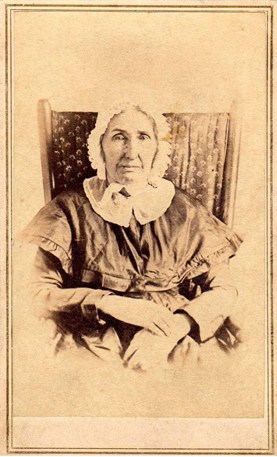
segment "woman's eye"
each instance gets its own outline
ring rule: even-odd
[[[122,134],[117,134],[113,136],[113,140],[123,140],[124,141],[125,140],[125,136]]]
[[[146,140],[150,139],[149,135],[142,133],[141,133],[138,138],[143,141]]]

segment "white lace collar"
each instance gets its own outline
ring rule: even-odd
[[[164,214],[170,205],[175,193],[174,187],[172,183],[164,179],[160,178],[155,182],[155,187],[149,184],[142,188],[135,191],[130,196],[126,191],[125,186],[117,183],[113,183],[107,186],[105,181],[96,177],[84,179],[83,186],[86,195],[94,211],[98,214],[105,220],[125,227],[129,226],[130,220],[133,214],[139,223],[143,225],[157,219]]]

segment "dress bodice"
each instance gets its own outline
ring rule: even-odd
[[[88,283],[95,287],[99,287],[123,293],[137,293],[166,291],[175,290],[185,279],[191,279],[208,271],[214,264],[224,262],[234,254],[241,241],[237,235],[205,209],[201,204],[177,188],[171,205],[164,214],[154,221],[141,225],[133,217],[130,227],[123,227],[106,221],[94,211],[82,189],[63,192],[42,209],[24,231],[24,238],[35,243],[43,249],[50,252],[59,259],[63,271],[80,283]]]

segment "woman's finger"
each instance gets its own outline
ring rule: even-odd
[[[139,347],[135,347],[132,345],[130,345],[126,351],[124,355],[123,361],[128,362],[131,357],[137,352],[138,348]]]
[[[149,361],[147,364],[147,359],[143,351],[139,351],[134,354],[134,355],[130,360],[128,363],[128,368],[135,370],[140,370],[145,371],[147,366],[149,365]]]
[[[165,336],[170,336],[172,331],[172,327],[169,327],[162,319],[158,319],[153,323],[159,328],[160,328],[164,335]]]
[[[157,323],[158,321],[166,328],[170,328],[172,324],[170,316],[166,315],[165,317],[163,314],[161,314],[157,316],[156,319]]]
[[[152,323],[148,325],[147,329],[155,335],[160,336],[165,336],[165,332],[158,327],[160,326],[157,326],[153,323]]]
[[[155,365],[155,363],[154,363],[147,358],[143,357],[145,358],[140,357],[140,359],[137,358],[131,361],[133,363],[129,367],[134,370],[143,371],[143,372],[147,371]]]
[[[135,366],[129,367],[133,370],[139,371],[143,372],[147,370],[146,369],[142,367],[142,365],[138,363],[139,364],[133,365]]]
[[[139,368],[140,364],[140,361],[138,357],[137,358],[137,354],[134,354],[134,356],[130,358],[128,362],[127,363],[128,368],[132,369]]]
[[[161,321],[157,321],[153,323],[155,324],[154,325],[162,332],[163,336],[167,336],[169,332],[169,328],[165,326],[165,324]]]
[[[148,369],[145,365],[141,364],[139,364],[134,368],[132,369],[136,369],[138,371],[142,372],[146,372]]]
[[[167,310],[166,310],[167,311],[166,313],[162,313],[159,315],[159,319],[163,322],[165,327],[171,329],[175,324],[175,318],[174,314],[173,314]]]

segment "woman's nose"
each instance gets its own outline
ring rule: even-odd
[[[129,159],[133,160],[137,158],[138,157],[138,153],[137,148],[135,142],[131,141],[129,141],[125,146],[125,156]]]

